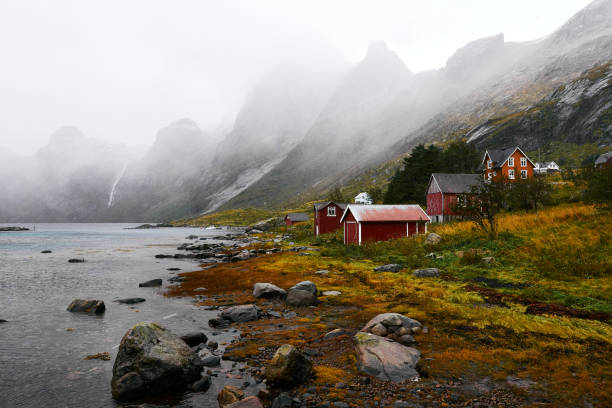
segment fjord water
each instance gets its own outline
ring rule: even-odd
[[[0,318],[9,321],[0,325],[0,407],[106,407],[119,405],[111,399],[110,384],[116,348],[126,330],[139,321],[156,321],[178,334],[203,329],[210,335],[207,322],[215,313],[197,308],[190,300],[162,297],[163,288],[138,288],[139,282],[156,278],[164,278],[164,288],[168,277],[174,276],[166,268],[177,267],[183,272],[197,270],[197,264],[192,261],[154,258],[157,253],[175,253],[177,245],[184,241],[187,235],[219,235],[225,231],[200,229],[170,228],[142,230],[124,229],[130,224],[36,224],[36,231],[0,233]],[[67,312],[66,307],[75,298],[104,299],[107,309],[101,317]],[[113,298],[144,297],[146,302],[132,306],[115,303]],[[211,398],[185,395],[183,401],[199,399],[198,406],[216,406],[216,400],[206,403]],[[83,360],[88,355],[109,351],[112,361]],[[69,258],[85,258],[86,263],[68,263]],[[227,333],[213,338],[220,343],[226,340]],[[51,254],[42,254],[41,250],[52,250]]]

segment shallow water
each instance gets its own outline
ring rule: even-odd
[[[182,272],[197,270],[197,264],[189,260],[155,259],[154,255],[160,253],[177,253],[176,248],[189,235],[218,235],[227,231],[186,228],[169,228],[145,230],[123,229],[133,224],[36,224],[36,231],[22,232],[0,232],[0,318],[9,322],[0,324],[0,407],[37,407],[41,406],[82,407],[118,407],[109,394],[112,366],[120,339],[128,328],[141,321],[156,321],[179,334],[201,329],[220,343],[231,339],[229,331],[213,337],[206,321],[218,313],[195,307],[191,299],[170,299],[162,296],[163,288],[139,288],[138,283],[155,278],[169,278],[175,273],[166,270],[170,267],[180,267]],[[101,317],[67,312],[66,307],[75,298],[92,298],[105,300],[107,310]],[[202,394],[185,394],[180,398],[185,405],[217,407],[215,390],[221,385],[213,383],[211,390]],[[136,296],[146,298],[145,302],[133,306],[116,304],[112,299]],[[85,356],[102,352],[111,352],[112,361],[84,360]],[[68,258],[86,258],[86,263],[68,263]],[[41,254],[47,248],[52,254]]]

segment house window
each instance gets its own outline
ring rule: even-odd
[[[520,161],[521,165],[521,167],[526,167],[527,165],[527,161],[525,157],[521,157]]]
[[[514,167],[514,157],[513,159],[512,157],[508,159],[508,165],[512,167],[513,165]]]
[[[508,172],[508,175],[509,179],[515,179],[515,175],[514,170],[510,169]]]
[[[327,208],[327,215],[330,216],[336,216],[336,208],[332,206],[331,206]]]
[[[490,169],[492,168],[492,160],[488,160],[487,163],[487,168]]]
[[[521,179],[527,179],[528,175],[527,170],[521,170]]]
[[[493,173],[488,173],[487,176],[488,180],[491,180],[493,176]]]

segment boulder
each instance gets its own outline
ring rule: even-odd
[[[341,292],[339,291],[323,291],[322,294],[322,296],[329,296],[333,297],[340,296],[341,294]]]
[[[50,250],[44,250],[42,251],[41,252],[41,253],[46,254],[52,253],[52,251]]]
[[[429,233],[426,238],[425,243],[427,245],[435,245],[441,242],[442,238],[441,236],[435,233]]]
[[[85,261],[85,259],[81,258],[72,258],[67,261],[70,263],[84,263]]]
[[[345,330],[338,328],[339,329],[335,329],[329,332],[324,335],[323,340],[328,340],[347,334]]]
[[[411,334],[423,327],[419,321],[409,318],[398,313],[384,313],[376,316],[367,323],[361,330],[363,332],[368,332],[373,333],[372,329],[376,327],[382,326],[390,333],[397,333],[401,335],[406,334]],[[402,330],[403,327],[406,330]]]
[[[129,400],[169,390],[182,389],[200,377],[198,360],[197,356],[181,338],[155,323],[138,323],[125,334],[121,341],[113,369],[113,374],[111,382],[112,396],[118,400]]]
[[[275,285],[270,283],[255,283],[253,291],[253,296],[256,298],[262,298],[266,299],[281,298],[281,299],[285,297],[287,292],[283,289],[282,289]]]
[[[315,284],[313,282],[309,281],[302,281],[295,285],[290,288],[289,291],[294,290],[302,290],[310,292],[315,295],[317,294],[317,288]]]
[[[259,319],[260,315],[260,310],[256,305],[250,304],[241,305],[230,307],[222,311],[220,315],[222,319],[228,320],[232,322],[245,322]]]
[[[289,289],[286,299],[286,303],[291,306],[297,307],[301,307],[310,306],[315,304],[317,300],[316,295],[309,291],[297,289]]]
[[[281,392],[272,402],[271,408],[291,408],[293,405],[293,400],[290,395],[286,392]]]
[[[8,322],[8,321],[4,319],[0,319],[0,323],[4,323]]]
[[[132,304],[141,303],[146,301],[146,299],[137,297],[133,297],[135,298],[127,298],[114,300],[114,302],[116,302],[122,304]]]
[[[205,333],[201,332],[192,332],[181,336],[180,338],[189,346],[192,347],[196,346],[202,343],[207,343],[208,339]]]
[[[191,387],[192,390],[196,392],[204,392],[208,390],[210,388],[211,384],[211,377],[208,375],[204,375],[201,379],[195,382]]]
[[[327,270],[319,270],[315,272],[315,275],[324,276],[328,276],[330,272]]]
[[[232,404],[241,400],[244,396],[244,392],[240,389],[234,386],[228,385],[221,390],[217,396],[217,400],[221,408],[227,407]]]
[[[259,398],[255,396],[249,396],[249,397],[233,403],[227,406],[227,408],[263,408],[263,405]]]
[[[312,363],[299,351],[293,345],[285,344],[277,349],[269,365],[265,367],[264,375],[269,383],[289,386],[300,385],[309,379],[312,373]]]
[[[162,286],[162,279],[153,279],[139,284],[139,287],[155,287]]]
[[[440,273],[439,269],[437,268],[424,268],[422,269],[418,269],[413,271],[413,276],[418,277],[439,277]]]
[[[402,266],[398,264],[389,264],[385,265],[379,266],[374,269],[374,271],[379,272],[395,272],[393,273],[399,272],[402,268]]]
[[[220,365],[221,358],[219,356],[211,355],[210,356],[204,357],[202,360],[202,365],[206,367],[216,367]]]
[[[67,310],[71,312],[92,313],[99,314],[104,313],[105,309],[105,305],[102,300],[84,299],[74,299],[70,304],[67,309]]]
[[[356,348],[359,370],[364,373],[385,381],[401,382],[402,381],[419,379],[419,375],[415,368],[417,363],[420,358],[420,353],[417,349],[405,346],[391,340],[369,333],[360,332],[355,335],[354,339],[356,344]]]

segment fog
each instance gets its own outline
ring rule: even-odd
[[[7,0],[0,3],[0,153],[31,155],[47,143],[51,134],[65,125],[76,126],[89,138],[145,148],[152,145],[158,130],[181,118],[188,117],[208,132],[224,134],[217,129],[229,129],[247,96],[260,78],[284,65],[302,66],[305,72],[324,67],[353,64],[362,59],[370,42],[384,40],[412,72],[440,68],[455,50],[472,40],[503,31],[506,41],[523,41],[535,39],[550,33],[586,4],[589,0],[491,2],[485,0],[453,1],[267,1],[63,1]]]

